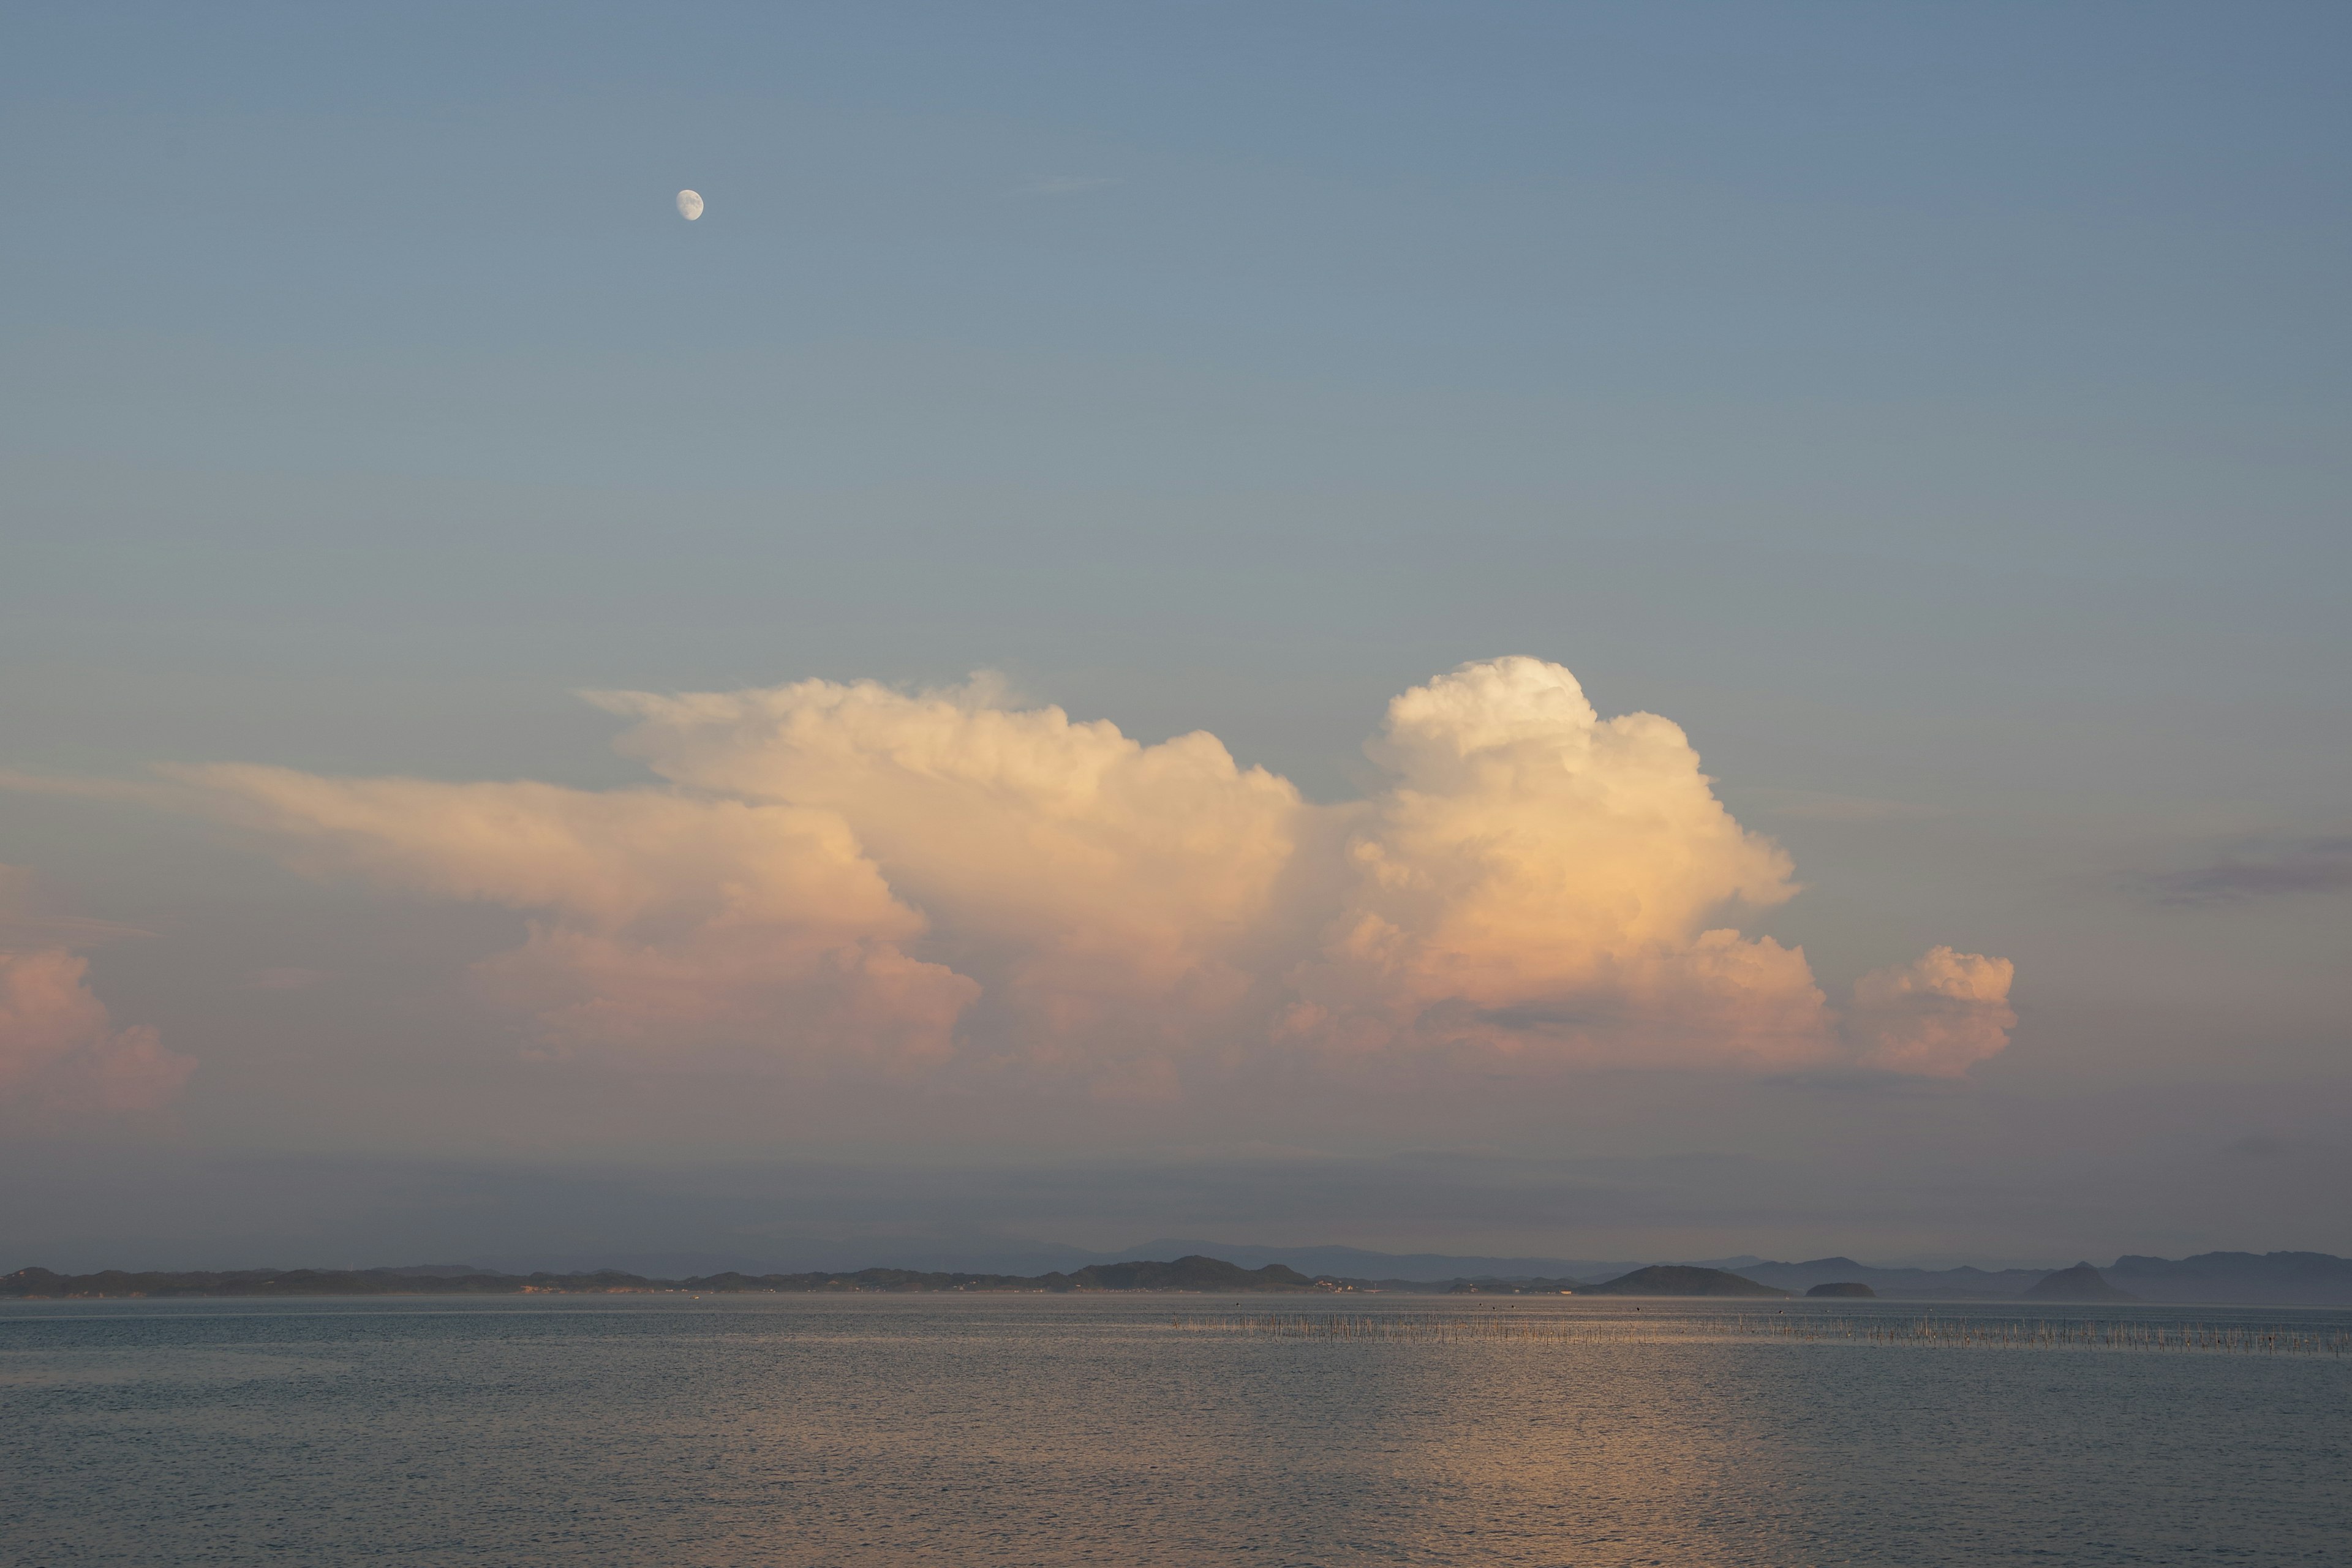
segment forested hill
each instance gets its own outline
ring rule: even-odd
[[[1785,1297],[1791,1293],[1719,1269],[1688,1266],[1650,1266],[1606,1282],[1587,1287],[1581,1294],[1674,1297],[1727,1296],[1748,1297]]]
[[[575,1293],[680,1291],[705,1293],[999,1292],[1172,1291],[1223,1293],[1312,1291],[1318,1282],[1278,1263],[1251,1271],[1213,1258],[1192,1256],[1166,1262],[1141,1261],[1108,1264],[1033,1277],[870,1268],[854,1272],[751,1275],[732,1272],[680,1279],[654,1279],[614,1270],[572,1274],[503,1275],[454,1266],[389,1268],[148,1272],[107,1271],[68,1276],[33,1267],[0,1278],[0,1298],[51,1299]]]

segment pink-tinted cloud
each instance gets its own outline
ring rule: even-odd
[[[1780,904],[1797,891],[1787,856],[1730,818],[1680,728],[1651,713],[1601,719],[1564,668],[1516,658],[1468,666],[1398,697],[1370,752],[1391,781],[1362,800],[1323,807],[1202,732],[1147,746],[1107,723],[1013,704],[989,681],[926,694],[826,680],[717,695],[599,694],[594,700],[635,721],[621,743],[667,787],[591,793],[544,784],[337,779],[246,765],[178,771],[206,809],[247,824],[303,869],[529,911],[530,940],[483,967],[493,994],[532,1016],[540,1051],[666,1061],[782,1058],[907,1070],[1011,1068],[1073,1075],[1123,1093],[1174,1093],[1185,1075],[1279,1055],[1321,1064],[1476,1061],[1547,1071],[1581,1064],[1783,1068],[1864,1057],[1888,1070],[1950,1075],[2006,1043],[2008,963],[1945,951],[1865,983],[1843,1032],[1799,951],[1739,932],[1740,913]]]
[[[737,1051],[805,1058],[850,1057],[913,1064],[946,1057],[955,1019],[978,988],[946,967],[908,957],[900,944],[924,931],[924,919],[895,897],[835,813],[660,791],[586,792],[534,783],[452,784],[415,779],[330,779],[270,767],[217,766],[175,772],[234,819],[268,833],[294,864],[318,874],[359,874],[395,888],[534,911],[529,942],[484,967],[492,992],[536,1016],[538,1051],[548,1056],[619,1055],[641,1061]]]
[[[1914,963],[1871,972],[1856,982],[1847,1025],[1864,1066],[1921,1076],[1956,1078],[2005,1048],[2017,1017],[2008,999],[2015,971],[2012,962],[1937,946]]]
[[[785,803],[834,814],[896,892],[932,919],[937,950],[984,981],[1005,1015],[1002,1047],[1033,1062],[1072,1059],[1082,1068],[1196,1037],[1212,1019],[1225,1023],[1249,993],[1282,876],[1293,864],[1305,809],[1294,786],[1260,768],[1240,768],[1215,737],[1198,732],[1144,746],[1107,722],[1073,722],[1059,708],[1011,709],[990,683],[911,696],[875,684],[810,681],[770,690],[672,698],[606,693],[596,700],[639,721],[621,744],[681,787],[758,803]]]
[[[130,927],[56,911],[29,869],[0,865],[0,1110],[10,1121],[55,1120],[156,1110],[174,1099],[196,1066],[193,1058],[165,1049],[153,1027],[114,1028],[108,1010],[86,984],[88,963],[72,949],[145,934]]]
[[[0,1106],[42,1117],[131,1112],[158,1109],[176,1097],[196,1065],[192,1058],[166,1050],[152,1027],[113,1028],[108,1011],[84,983],[88,961],[64,948],[0,953]]]

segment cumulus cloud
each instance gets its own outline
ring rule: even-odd
[[[1937,946],[1914,963],[1871,972],[1856,982],[1847,1024],[1864,1066],[1923,1076],[1958,1078],[1977,1063],[2004,1050],[2017,1017],[2008,1000],[2015,969],[2012,962]]]
[[[1372,755],[1394,771],[1396,784],[1370,802],[1344,849],[1352,880],[1287,1021],[1296,1031],[1327,1031],[1348,1046],[1475,1045],[1503,1057],[1657,1063],[1746,1059],[1762,1065],[1808,1065],[1824,1052],[1823,1002],[1801,952],[1710,923],[1728,910],[1778,905],[1796,891],[1788,858],[1769,841],[1742,830],[1717,799],[1683,731],[1646,712],[1601,720],[1569,670],[1528,658],[1468,666],[1395,699]]]
[[[1260,768],[1241,768],[1215,737],[1198,731],[1147,747],[1104,721],[1075,722],[1059,708],[1010,708],[992,682],[911,696],[871,682],[808,681],[770,690],[669,698],[618,693],[593,700],[638,721],[620,744],[678,786],[706,795],[824,810],[844,824],[893,889],[934,921],[934,949],[962,971],[983,977],[993,1018],[975,1018],[996,1053],[1093,1069],[1197,1039],[1248,1000],[1280,882],[1294,861],[1305,812],[1295,786]]]
[[[173,1100],[195,1068],[194,1058],[166,1050],[152,1027],[114,1028],[108,1010],[86,984],[87,963],[72,947],[141,934],[129,927],[48,911],[35,878],[25,868],[0,866],[0,1108],[14,1120],[28,1115],[40,1119],[152,1110]]]
[[[1797,892],[1787,856],[1730,817],[1679,727],[1646,712],[1601,719],[1567,669],[1528,658],[1466,666],[1397,698],[1370,753],[1389,780],[1362,801],[1319,806],[1202,732],[1145,745],[1109,724],[1013,703],[989,679],[931,693],[819,680],[726,694],[598,693],[591,700],[634,721],[620,744],[665,781],[662,787],[591,793],[541,784],[329,778],[253,765],[178,770],[207,810],[245,822],[303,869],[525,910],[528,941],[483,967],[491,992],[530,1015],[541,1050],[678,1062],[719,1054],[913,1070],[1017,1068],[1072,1074],[1118,1092],[1172,1092],[1186,1074],[1279,1057],[1321,1063],[1475,1063],[1535,1070],[1582,1064],[1782,1068],[1861,1057],[1889,1070],[1949,1075],[2006,1043],[2008,963],[1945,950],[1865,980],[1843,1029],[1798,950],[1741,933],[1737,921]]]
[[[492,991],[536,1015],[540,1048],[551,1055],[624,1053],[642,1058],[716,1046],[814,1058],[845,1054],[905,1065],[946,1057],[955,1019],[978,988],[946,967],[909,958],[900,944],[924,931],[925,920],[894,895],[839,816],[822,810],[648,790],[587,792],[530,782],[456,784],[413,779],[332,779],[268,767],[228,765],[174,770],[236,820],[268,833],[296,865],[319,874],[354,873],[419,893],[506,905],[535,913],[526,944],[484,966]]]

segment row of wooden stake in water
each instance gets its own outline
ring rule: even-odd
[[[1308,1313],[1174,1314],[1171,1325],[1180,1331],[1325,1341],[1605,1342],[1678,1339],[1759,1338],[1813,1342],[1996,1348],[2070,1348],[2335,1355],[2352,1353],[2352,1328],[2121,1321],[1974,1319],[1932,1315],[1864,1318],[1801,1314],[1659,1315],[1641,1322],[1487,1310],[1468,1312],[1358,1314]]]

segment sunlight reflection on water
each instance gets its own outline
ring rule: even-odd
[[[1887,1343],[1698,1332],[1721,1305],[1353,1300],[1335,1310],[1559,1324],[1550,1337],[1303,1338],[1179,1328],[1173,1319],[1260,1310],[1207,1298],[646,1298],[509,1300],[29,1303],[0,1310],[0,1520],[16,1563],[236,1563],[264,1562],[800,1563],[2343,1563],[2352,1358],[2003,1349],[1957,1354]],[[2344,1328],[2347,1314],[2267,1314],[2236,1320]],[[2146,1309],[2147,1320],[2214,1321],[2229,1313]]]

